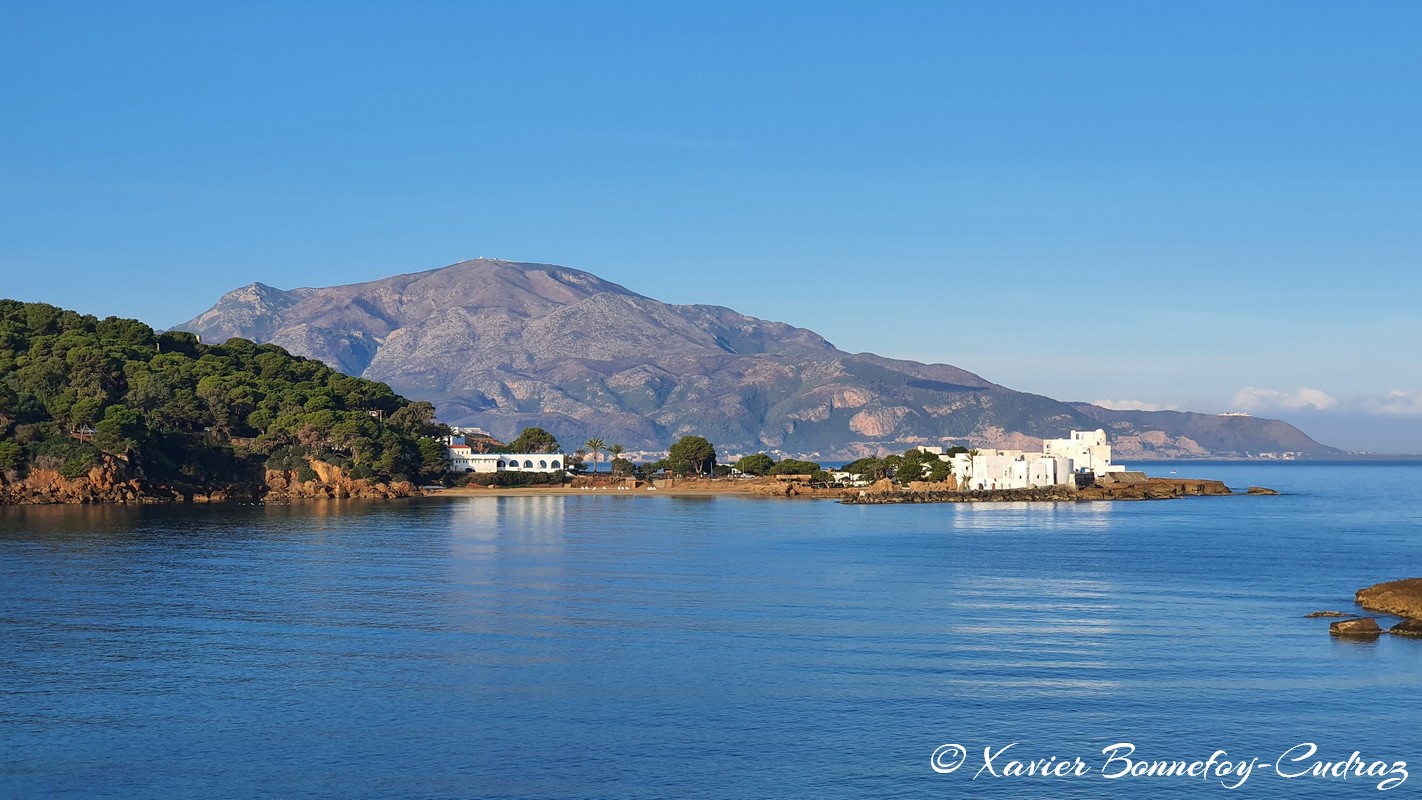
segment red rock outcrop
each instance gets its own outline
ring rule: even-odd
[[[295,471],[267,469],[265,475],[265,484],[267,491],[264,499],[273,500],[328,498],[335,499],[358,498],[380,498],[385,499],[421,495],[419,489],[409,482],[402,481],[389,483],[351,478],[342,467],[313,460],[308,462],[311,470],[315,473],[317,479],[301,481]]]
[[[32,468],[24,479],[4,484],[0,477],[0,504],[20,505],[47,504],[127,503],[138,502],[145,496],[145,490],[138,480],[127,476],[120,463],[109,458],[85,474],[75,478],[66,478],[56,470],[43,468]]]

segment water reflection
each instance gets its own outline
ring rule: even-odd
[[[563,541],[565,504],[568,498],[561,496],[528,496],[516,497],[472,498],[457,502],[453,507],[447,523],[455,551],[472,543],[484,543],[500,541],[506,544],[540,547],[560,547]]]
[[[35,534],[62,534],[80,531],[107,533],[130,530],[140,518],[143,510],[136,506],[108,505],[44,505],[40,506],[0,506],[0,538],[28,538]]]
[[[449,579],[448,609],[461,631],[500,637],[550,633],[565,624],[566,562],[564,551],[567,533],[564,517],[566,496],[526,496],[460,499],[448,506],[446,525],[448,556],[443,563]],[[492,657],[524,660],[532,656],[520,655],[517,647]]]
[[[954,527],[959,530],[1000,532],[1012,530],[1049,527],[1060,531],[1105,529],[1110,527],[1115,502],[1048,503],[1014,502],[959,503],[954,508]]]

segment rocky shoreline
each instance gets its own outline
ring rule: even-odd
[[[1360,589],[1355,593],[1355,603],[1367,611],[1401,617],[1401,621],[1386,630],[1387,634],[1415,638],[1422,637],[1422,578],[1408,578],[1399,580],[1384,582]],[[1334,636],[1345,637],[1379,637],[1384,631],[1375,618],[1366,616],[1353,616],[1330,624],[1329,633]],[[1343,612],[1328,611],[1310,613],[1305,617],[1346,617]]]
[[[997,490],[960,490],[948,484],[939,485],[914,483],[907,489],[874,486],[847,496],[841,501],[846,504],[957,503],[990,502],[1068,502],[1172,499],[1190,496],[1218,496],[1235,494],[1222,481],[1210,480],[1163,478],[1148,478],[1139,482],[1115,485],[1094,484],[1083,488],[1060,486]],[[1249,494],[1274,494],[1273,490],[1251,487]]]
[[[1422,620],[1422,578],[1409,578],[1400,580],[1385,582],[1358,590],[1355,594],[1355,602],[1366,610],[1414,619]]]
[[[352,478],[339,467],[314,460],[309,464],[317,479],[302,481],[294,471],[266,470],[263,482],[239,482],[202,485],[153,481],[129,474],[122,463],[111,458],[83,475],[69,479],[52,469],[34,469],[21,480],[7,482],[0,478],[0,505],[162,504],[283,501],[288,500],[328,498],[333,499],[388,499],[421,495],[420,489],[407,482],[382,482]]]
[[[62,504],[153,504],[285,501],[307,499],[389,499],[424,495],[419,488],[407,482],[383,482],[351,478],[342,468],[319,461],[308,462],[315,479],[303,481],[295,470],[266,470],[262,480],[201,486],[150,481],[129,474],[120,461],[108,460],[81,477],[65,478],[53,470],[33,469],[24,479],[7,483],[0,477],[0,506]],[[1237,494],[1220,481],[1170,478],[1144,478],[1127,483],[1097,484],[1081,488],[1063,486],[1002,490],[961,490],[951,479],[944,483],[914,482],[903,488],[886,479],[863,489],[815,487],[803,482],[778,480],[774,477],[751,480],[682,479],[657,482],[655,488],[639,484],[625,495],[672,494],[736,494],[774,497],[835,499],[847,504],[954,503],[975,502],[1062,502],[1152,500]],[[518,494],[578,494],[582,491],[622,489],[626,482],[579,479],[569,486],[510,489],[506,492]],[[493,494],[486,490],[448,490],[442,493]],[[1248,494],[1276,494],[1272,490],[1250,487]]]

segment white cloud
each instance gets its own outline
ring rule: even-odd
[[[1303,386],[1291,393],[1252,387],[1245,387],[1234,394],[1231,403],[1233,410],[1252,412],[1293,411],[1309,409],[1323,411],[1335,409],[1339,403],[1338,398],[1322,390]]]
[[[1177,410],[1180,406],[1173,404],[1165,404],[1134,400],[1095,400],[1092,404],[1114,410],[1133,410],[1148,411]]]
[[[1302,387],[1292,392],[1246,387],[1234,394],[1230,402],[1230,410],[1254,413],[1272,413],[1296,411],[1319,411],[1383,417],[1422,417],[1422,391],[1394,389],[1380,395],[1357,395],[1341,399],[1320,389]]]
[[[1360,398],[1359,406],[1364,412],[1386,416],[1422,416],[1422,392],[1394,389],[1380,397],[1368,397]]]

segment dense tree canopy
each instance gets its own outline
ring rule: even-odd
[[[767,474],[774,475],[813,475],[822,472],[820,463],[796,459],[787,458],[776,463],[768,470]]]
[[[157,333],[139,321],[111,317],[101,320],[44,304],[0,300],[0,469],[19,472],[36,465],[55,468],[71,478],[84,473],[105,453],[121,459],[149,478],[197,482],[241,480],[259,476],[262,465],[297,469],[310,457],[350,468],[353,477],[419,480],[443,474],[444,449],[430,437],[448,431],[435,421],[430,403],[413,403],[394,394],[387,385],[344,375],[316,361],[295,357],[274,345],[232,339],[221,345],[204,345],[192,333]]]
[[[761,476],[766,475],[776,462],[765,452],[744,456],[736,462],[735,469],[745,474]]]
[[[503,448],[503,452],[516,453],[552,453],[560,451],[559,443],[554,435],[539,427],[525,427],[519,436]]]
[[[703,436],[684,436],[671,446],[667,459],[670,463],[673,471],[682,474],[689,472],[697,474],[710,474],[714,468],[716,455],[714,446]]]
[[[917,448],[911,448],[901,456],[890,456],[884,460],[893,466],[895,477],[900,483],[906,484],[911,481],[922,480],[936,482],[944,481],[951,473],[951,465],[936,454],[926,452]]]
[[[883,459],[871,456],[859,459],[845,465],[840,469],[852,475],[859,475],[866,480],[873,481],[885,477],[887,470]]]

